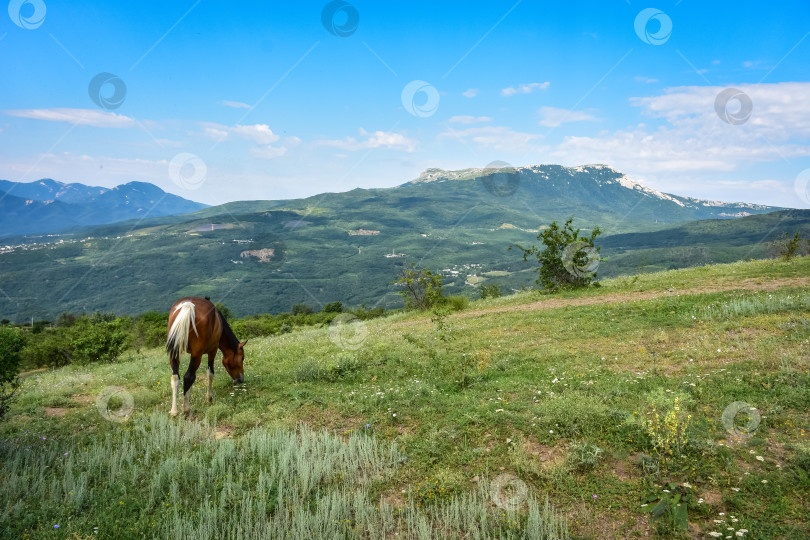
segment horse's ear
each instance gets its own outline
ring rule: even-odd
[[[245,341],[239,343],[239,345],[242,349],[244,346],[248,341],[249,340],[245,340]]]

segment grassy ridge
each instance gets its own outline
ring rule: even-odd
[[[224,445],[243,445],[257,435],[253,428],[291,434],[303,423],[316,432],[322,428],[340,438],[368,436],[382,448],[391,443],[406,459],[384,477],[349,491],[367,505],[414,509],[434,528],[445,519],[436,517],[466,497],[478,497],[470,508],[503,514],[483,536],[524,535],[532,515],[542,516],[542,505],[530,507],[528,502],[548,499],[567,519],[572,537],[644,536],[648,530],[664,538],[679,537],[674,511],[650,523],[647,511],[677,492],[687,509],[691,535],[703,537],[712,532],[755,538],[801,538],[810,535],[805,503],[810,495],[810,305],[805,277],[810,275],[810,256],[789,262],[757,261],[608,280],[600,288],[542,298],[531,293],[473,303],[468,311],[446,317],[402,314],[353,326],[309,329],[248,343],[245,388],[234,388],[219,368],[214,384],[215,404],[204,404],[204,376],[192,389],[192,406],[198,420],[178,421],[184,430],[215,423],[224,440],[201,443],[215,453]],[[4,453],[21,444],[45,457],[98,444],[110,437],[133,441],[149,422],[164,422],[170,403],[168,362],[163,352],[156,349],[114,365],[73,367],[28,376],[11,420],[1,427]],[[106,519],[99,501],[88,500],[93,512],[79,512],[62,491],[57,510],[32,512],[24,526],[34,538],[53,533],[53,524],[74,520],[86,527],[74,531],[90,536],[89,521]],[[134,418],[123,425],[103,419],[93,402],[109,386],[122,386],[134,399]],[[124,481],[126,516],[143,532],[152,530],[144,517],[154,510],[138,484]],[[182,508],[198,512],[206,497],[228,496],[219,483],[206,491],[186,490]],[[735,402],[747,402],[759,416],[745,410],[724,423],[723,413]],[[517,503],[514,510],[494,505],[492,482],[500,478],[496,491]],[[0,489],[12,489],[10,468],[0,469]],[[351,527],[340,532],[345,537],[377,536]],[[7,512],[1,526],[18,526]],[[159,466],[142,464],[151,479]],[[341,485],[325,483],[319,495]],[[650,425],[655,416],[673,421]],[[33,476],[44,474],[31,462]],[[593,305],[572,305],[593,298]]]

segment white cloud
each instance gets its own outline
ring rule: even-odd
[[[253,107],[246,103],[235,101],[225,100],[221,100],[221,104],[227,107],[236,108],[249,109]]]
[[[564,123],[582,121],[597,120],[597,118],[590,114],[582,111],[575,111],[553,107],[544,106],[540,108],[540,114],[543,116],[539,123],[540,125],[550,127],[558,127]]]
[[[465,143],[471,142],[479,147],[498,151],[504,153],[528,152],[537,149],[536,141],[542,140],[542,135],[515,131],[508,127],[502,126],[483,126],[481,127],[474,127],[458,130],[452,128],[439,134],[438,138],[453,138],[458,139]]]
[[[476,97],[479,93],[479,89],[471,88],[462,93],[462,97],[463,96],[467,98],[471,98]]]
[[[547,81],[542,83],[534,83],[522,84],[517,87],[511,87],[505,88],[501,90],[501,96],[510,97],[516,94],[528,94],[533,92],[537,90],[544,90],[548,88],[551,83]]]
[[[659,82],[659,79],[644,77],[646,76],[635,76],[634,79],[637,82],[639,82],[647,84],[655,83]]]
[[[549,157],[564,163],[608,163],[626,172],[645,175],[724,172],[744,170],[753,163],[766,163],[810,156],[810,102],[804,98],[810,94],[810,83],[742,84],[735,87],[750,97],[754,108],[750,118],[744,124],[734,125],[724,122],[715,111],[715,99],[724,87],[669,87],[661,95],[631,99],[631,104],[641,108],[643,114],[663,120],[663,124],[655,128],[643,124],[610,133],[604,132],[594,136],[567,137],[549,153]],[[733,103],[729,102],[729,111],[733,112]]]
[[[363,140],[359,140],[353,137],[337,140],[324,140],[316,141],[318,145],[333,147],[353,151],[364,149],[381,148],[396,150],[401,150],[407,152],[414,152],[417,146],[417,141],[399,133],[391,132],[377,131],[370,133],[361,128],[359,133],[363,136],[368,136]]]
[[[232,128],[231,127],[231,132],[242,137],[248,138],[259,144],[268,145],[278,141],[280,137],[272,132],[268,125],[264,124],[257,124],[253,125],[238,125]]]
[[[283,146],[279,147],[275,147],[271,145],[262,147],[256,148],[251,149],[251,154],[258,158],[266,159],[270,159],[283,156],[287,153],[287,147]]]
[[[78,125],[86,125],[104,128],[128,128],[136,124],[133,118],[111,112],[94,109],[54,108],[28,109],[6,110],[5,113],[11,116],[55,122],[63,122]]]
[[[280,136],[274,133],[267,124],[262,124],[227,126],[220,124],[208,122],[201,123],[203,130],[203,135],[219,142],[235,137],[249,140],[261,146],[250,150],[253,156],[260,158],[269,159],[282,156],[287,152],[288,148],[284,146],[276,147],[272,145],[280,140]],[[296,137],[287,138],[293,145],[297,145],[301,140]]]
[[[492,117],[482,116],[477,117],[465,115],[458,115],[451,117],[447,122],[452,123],[471,124],[476,123],[488,122],[492,121]]]

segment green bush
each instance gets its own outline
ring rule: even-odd
[[[305,304],[296,304],[292,306],[291,313],[293,315],[308,315],[314,313],[313,309]]]
[[[494,284],[490,285],[482,285],[480,288],[480,295],[481,299],[492,298],[497,298],[501,297],[501,292],[498,286]]]
[[[111,322],[100,322],[94,323],[87,319],[82,319],[69,329],[68,333],[72,350],[72,363],[85,364],[93,362],[114,362],[127,346],[130,340],[130,335],[124,330],[125,319],[117,319]]]
[[[80,318],[70,327],[48,328],[32,337],[21,353],[26,364],[33,367],[58,367],[73,363],[84,364],[95,362],[114,362],[127,347],[133,339],[130,320],[123,318],[110,320],[109,314],[103,314]]]
[[[458,295],[453,295],[443,299],[442,304],[448,307],[452,311],[461,311],[465,309],[469,306],[469,300],[466,296]]]
[[[136,349],[159,347],[164,346],[167,338],[167,331],[169,314],[151,311],[143,314],[134,319],[131,329],[132,337],[132,344]]]
[[[327,303],[323,308],[322,312],[329,313],[340,313],[344,310],[342,304],[339,300],[335,302]]]
[[[21,352],[25,345],[26,340],[21,331],[15,328],[0,327],[0,421],[4,418],[9,406],[13,399],[19,385],[17,377],[19,370],[21,358]]]
[[[568,456],[568,462],[570,467],[574,470],[580,472],[584,472],[595,468],[599,461],[603,450],[596,445],[584,442],[583,443],[573,442],[570,447],[570,452]]]
[[[22,352],[23,361],[26,367],[34,368],[45,367],[59,367],[70,364],[72,360],[72,348],[66,328],[58,328],[48,329],[31,337]]]

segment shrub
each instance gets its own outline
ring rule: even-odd
[[[574,230],[571,224],[574,217],[570,217],[561,228],[555,220],[544,230],[537,237],[546,248],[541,250],[533,244],[530,248],[524,248],[518,245],[513,246],[522,251],[525,262],[531,255],[535,256],[540,264],[538,281],[547,291],[554,291],[559,289],[587,287],[596,277],[596,268],[599,262],[598,253],[601,247],[595,247],[594,241],[601,231],[597,226],[593,229],[589,237],[579,235],[580,229]]]
[[[292,315],[308,315],[314,313],[313,309],[305,304],[299,304],[292,305],[291,311]]]
[[[100,322],[94,323],[87,319],[82,319],[70,328],[68,333],[72,350],[72,362],[79,364],[84,364],[92,362],[114,362],[129,343],[130,337],[123,328],[124,320],[120,319],[110,322]]]
[[[480,289],[480,293],[481,299],[492,298],[497,298],[501,297],[501,292],[498,286],[493,284],[494,285],[482,285]]]
[[[569,464],[573,470],[580,472],[588,471],[594,468],[598,463],[603,450],[596,445],[584,442],[582,443],[575,442],[571,444],[568,459]]]
[[[342,304],[339,300],[335,302],[328,303],[323,307],[322,311],[326,313],[340,313],[344,310]]]
[[[83,364],[94,362],[114,362],[126,348],[132,339],[131,334],[127,331],[128,319],[120,318],[109,321],[109,316],[105,314],[100,316],[83,317],[67,328],[51,328],[33,336],[22,352],[24,361],[34,367],[48,366],[59,367],[72,363]]]
[[[21,356],[21,352],[25,345],[25,338],[20,330],[13,328],[6,328],[4,327],[0,329],[0,421],[4,418],[19,386],[17,377],[19,370]]]
[[[30,339],[22,352],[22,357],[24,362],[27,367],[37,368],[46,366],[51,367],[60,367],[69,364],[72,359],[72,347],[66,330],[62,328],[53,328],[37,334]]]
[[[466,296],[458,295],[453,295],[443,299],[442,304],[448,307],[452,311],[461,311],[465,309],[469,306],[469,300]]]

